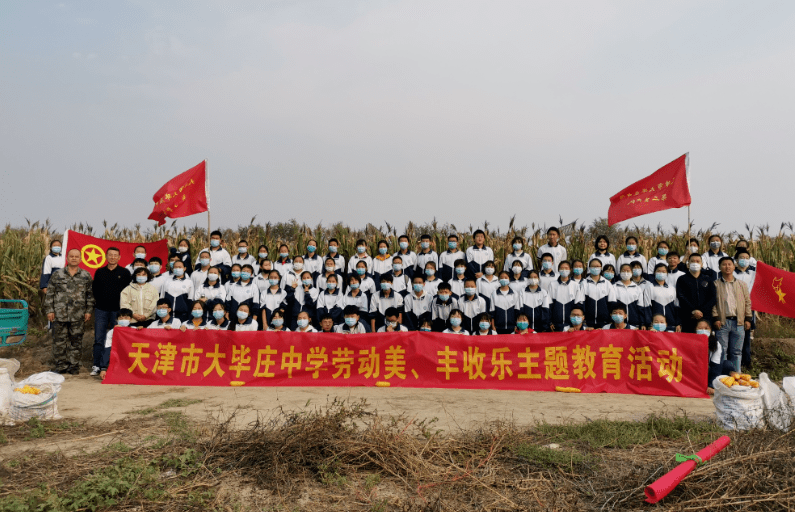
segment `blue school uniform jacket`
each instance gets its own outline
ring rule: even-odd
[[[646,326],[651,324],[650,294],[647,294],[645,287],[631,281],[628,286],[619,281],[613,285],[615,291],[616,301],[624,305],[627,310],[627,323],[635,327]]]
[[[680,325],[678,310],[676,306],[676,288],[665,283],[661,285],[654,281],[651,291],[651,308],[650,323],[652,322],[655,315],[665,315],[667,327],[670,329]]]
[[[610,313],[610,306],[616,301],[615,290],[612,284],[605,279],[600,277],[598,281],[594,281],[591,275],[581,283],[584,299],[584,313],[585,317],[584,321],[586,326],[593,328],[600,329],[611,322]]]
[[[517,310],[522,307],[519,293],[516,292],[510,287],[506,293],[499,289],[494,291],[490,299],[491,301],[492,313],[495,328],[500,329],[511,329],[515,328]]]
[[[530,328],[537,332],[544,332],[548,331],[551,320],[550,313],[550,305],[551,303],[548,292],[539,285],[534,292],[528,286],[521,292],[521,311],[528,316],[530,324]]]
[[[551,283],[548,290],[551,302],[550,307],[550,322],[554,327],[555,332],[562,332],[564,327],[570,325],[570,317],[571,311],[576,304],[582,304],[584,300],[581,286],[570,280],[564,282],[560,278]]]

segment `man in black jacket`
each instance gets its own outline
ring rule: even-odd
[[[702,258],[698,253],[692,253],[688,259],[688,272],[679,278],[676,285],[677,297],[679,304],[683,332],[695,333],[697,323],[702,319],[711,320],[711,313],[716,301],[716,294],[712,276],[702,272]]]
[[[120,307],[120,294],[130,283],[131,278],[130,273],[127,269],[118,265],[120,254],[119,248],[111,247],[106,251],[107,265],[96,270],[92,286],[95,303],[95,339],[93,347],[93,359],[91,376],[99,376],[107,332],[115,326],[117,313]]]

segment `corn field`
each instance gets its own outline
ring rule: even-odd
[[[434,220],[425,224],[410,222],[401,230],[387,222],[382,226],[368,225],[362,229],[354,229],[339,222],[327,227],[320,225],[312,227],[294,220],[284,223],[256,223],[256,217],[234,229],[221,229],[225,246],[234,250],[239,240],[247,240],[253,254],[261,243],[267,246],[273,258],[282,243],[289,245],[291,255],[305,255],[307,242],[311,239],[317,240],[319,254],[324,255],[328,239],[335,238],[339,241],[339,252],[347,258],[354,253],[357,239],[365,239],[370,254],[376,254],[379,240],[387,240],[391,252],[397,250],[398,237],[405,234],[409,237],[412,249],[416,251],[421,234],[431,235],[433,248],[439,252],[446,249],[447,235],[455,233],[459,238],[459,247],[464,248],[472,245],[472,232],[480,227],[486,234],[486,244],[493,248],[499,269],[515,236],[520,236],[535,250],[546,242],[546,226],[532,224],[520,227],[515,224],[515,216],[510,219],[507,231],[492,229],[487,221],[480,226],[468,226],[464,230],[452,224],[442,224]],[[0,234],[0,299],[25,299],[29,303],[31,316],[36,317],[40,313],[39,282],[42,262],[51,240],[63,237],[48,220],[43,223],[33,222],[24,227],[6,226]],[[558,226],[562,233],[561,242],[567,248],[570,259],[586,259],[593,251],[593,242],[598,235],[606,235],[611,243],[610,251],[615,254],[624,250],[624,239],[631,235],[638,237],[640,252],[648,256],[655,255],[658,241],[667,241],[671,249],[685,255],[688,239],[688,230],[673,226],[667,231],[660,224],[655,228],[635,225],[621,228],[608,226],[606,218],[597,219],[589,225],[575,221],[566,223],[561,217]],[[705,252],[707,238],[714,234],[721,236],[729,254],[733,255],[732,245],[741,239],[748,241],[751,254],[766,263],[795,272],[795,234],[792,223],[782,223],[777,233],[768,226],[746,226],[746,232],[719,232],[715,223],[706,230],[691,228],[691,237],[697,238]],[[177,228],[175,221],[169,226],[143,228],[139,223],[132,228],[121,227],[103,222],[102,229],[95,230],[91,225],[81,223],[70,226],[71,230],[98,237],[127,242],[147,242],[166,238],[173,247],[183,238],[189,240],[194,259],[199,249],[207,246],[207,230],[198,226]]]

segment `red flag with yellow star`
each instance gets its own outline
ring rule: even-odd
[[[133,262],[136,247],[143,246],[146,250],[146,261],[156,256],[162,259],[162,268],[167,268],[169,252],[167,240],[145,243],[130,243],[103,239],[67,230],[64,236],[64,245],[66,249],[63,256],[67,256],[70,250],[75,249],[80,251],[81,255],[80,267],[90,273],[93,278],[96,269],[107,265],[106,253],[109,248],[114,247],[120,250],[119,265],[125,267]]]
[[[751,294],[752,309],[756,311],[793,318],[795,318],[795,274],[757,261],[755,278]]]
[[[159,225],[165,224],[165,219],[170,218],[174,219],[208,211],[208,197],[206,175],[206,160],[173,178],[160,188],[153,197],[155,204],[153,211],[148,218],[157,221]]]
[[[667,209],[684,207],[691,204],[687,172],[689,161],[689,154],[685,154],[659,169],[647,177],[631,185],[609,199],[611,203],[608,213],[608,224],[612,225],[631,218]]]

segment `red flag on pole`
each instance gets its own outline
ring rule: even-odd
[[[761,262],[757,262],[755,279],[751,294],[752,310],[788,317],[795,318],[795,273],[790,272],[776,268]]]
[[[659,169],[649,176],[631,185],[609,199],[611,203],[608,214],[608,224],[612,225],[631,218],[646,214],[673,208],[678,208],[692,204],[687,176],[689,156],[686,154]]]
[[[165,218],[179,218],[207,211],[208,207],[206,180],[206,160],[196,166],[182,173],[169,181],[156,192],[153,198],[156,205],[148,218],[157,221],[159,225],[165,224]]]
[[[146,243],[133,243],[109,240],[95,237],[67,230],[64,236],[65,255],[72,249],[80,250],[81,255],[80,268],[89,272],[93,278],[97,269],[107,264],[106,253],[111,246],[119,249],[120,253],[119,265],[124,267],[132,263],[134,259],[134,250],[139,245],[145,247],[147,259],[155,256],[160,257],[164,264],[168,261],[169,252],[167,239]]]

